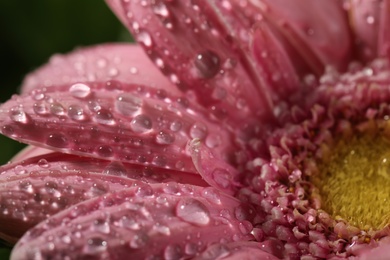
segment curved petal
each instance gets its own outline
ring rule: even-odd
[[[18,243],[13,250],[11,259],[25,259],[33,256],[44,259],[51,258],[60,258],[65,255],[71,258],[90,257],[97,257],[109,259],[127,259],[130,254],[133,259],[149,257],[176,259],[193,256],[202,251],[205,246],[218,242],[222,239],[227,242],[238,240],[246,241],[253,237],[249,234],[251,227],[248,221],[240,220],[235,217],[235,210],[241,206],[239,201],[231,197],[219,193],[214,189],[178,184],[175,189],[162,184],[151,184],[147,192],[141,196],[136,194],[137,188],[131,188],[86,201],[61,212],[30,230]],[[106,230],[101,230],[100,225],[106,226]],[[222,218],[221,211],[226,212]]]
[[[157,89],[110,81],[103,83],[79,83],[35,90],[29,95],[17,96],[7,102],[0,107],[0,124],[2,133],[20,141],[59,151],[106,159],[150,165],[157,167],[196,172],[190,156],[185,149],[188,141],[194,138],[198,138],[205,141],[206,145],[214,149],[220,158],[228,161],[231,153],[236,150],[234,137],[219,124],[213,122],[206,117],[207,113],[203,108],[190,103],[187,99],[170,95],[164,90]]]
[[[253,2],[263,11],[263,15],[270,21],[279,28],[280,31],[295,48],[312,68],[316,67],[316,63],[315,59],[319,59],[323,66],[331,65],[340,70],[346,69],[351,53],[351,39],[347,21],[347,17],[343,9],[341,1],[336,0],[322,1],[300,0],[295,1],[277,0],[254,0]],[[307,56],[311,51],[316,56]],[[337,42],[337,48],[334,48],[334,42]]]
[[[148,183],[165,183],[169,186],[178,183],[183,183],[200,186],[207,186],[200,176],[177,171],[159,169],[117,162],[113,162],[57,153],[51,153],[28,159],[19,163],[9,164],[0,168],[0,237],[13,244],[30,228],[49,217],[75,204],[100,195],[134,186],[142,188]]]
[[[50,150],[43,148],[30,145],[26,147],[14,156],[11,160],[13,162],[18,162],[26,159],[44,154],[47,154],[52,152],[52,150]]]
[[[176,88],[155,66],[146,55],[141,47],[131,44],[118,43],[112,44],[104,44],[91,47],[81,48],[68,54],[64,55],[59,54],[52,56],[47,64],[26,76],[21,88],[22,93],[27,93],[36,88],[47,87],[89,81],[95,81],[100,82],[110,80],[116,80],[134,84],[147,85],[153,87],[158,87],[177,95],[179,91]]]
[[[120,17],[126,16],[126,25],[140,44],[144,47],[151,59],[157,63],[162,71],[182,90],[186,91],[190,94],[195,93],[199,102],[207,108],[213,116],[225,121],[237,132],[247,125],[258,124],[259,119],[265,121],[273,118],[270,91],[256,72],[254,61],[248,52],[242,47],[243,43],[230,34],[230,22],[220,11],[215,2],[206,0],[165,2],[161,1],[133,1],[107,0],[109,4]]]
[[[383,5],[381,9],[381,12],[379,24],[379,29],[378,50],[378,55],[388,57],[390,60],[390,30],[389,26],[390,22],[390,0],[383,0]]]

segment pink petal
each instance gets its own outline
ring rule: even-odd
[[[390,0],[384,0],[383,3],[381,10],[379,25],[379,29],[378,50],[378,55],[381,56],[387,56],[390,60],[390,26],[389,28],[390,20]]]
[[[47,149],[30,145],[29,145],[14,156],[11,160],[13,162],[18,162],[26,159],[44,154],[47,154],[52,152],[52,151]]]
[[[125,164],[57,153],[52,153],[25,160],[24,162],[9,164],[0,168],[0,237],[14,243],[30,228],[47,218],[73,205],[88,199],[110,192],[134,186],[139,187],[139,195],[148,189],[147,183],[166,183],[166,190],[169,186],[173,191],[178,183],[183,183],[201,186],[207,186],[200,176],[178,171],[159,169],[129,164]]]
[[[194,260],[215,259],[233,260],[238,259],[253,260],[257,260],[261,259],[266,260],[275,260],[280,259],[262,250],[260,243],[256,242],[231,242],[233,243],[223,244],[218,243],[210,246],[203,252],[198,256],[192,259]]]
[[[196,94],[198,101],[208,109],[214,117],[225,120],[238,132],[247,125],[258,124],[258,119],[267,119],[272,117],[270,94],[262,80],[258,78],[253,60],[241,45],[237,38],[230,36],[230,21],[220,14],[222,10],[212,1],[203,0],[166,2],[160,1],[132,1],[108,0],[109,5],[113,6],[114,11],[122,18],[126,16],[126,25],[140,44],[144,47],[150,57],[160,68],[181,90]]]
[[[110,80],[114,80],[160,88],[164,89],[173,94],[178,94],[176,87],[167,79],[162,74],[148,58],[140,47],[132,44],[123,44],[118,43],[114,44],[107,44],[84,48],[80,48],[75,51],[65,55],[57,54],[52,57],[47,64],[28,75],[25,79],[22,85],[22,92],[27,93],[36,88],[45,87],[89,81],[95,81],[100,82]]]
[[[316,63],[315,59],[319,59],[323,66],[331,65],[340,70],[345,69],[351,54],[351,42],[347,18],[342,6],[341,1],[336,0],[322,1],[300,0],[295,1],[275,0],[264,0],[255,2],[262,11],[264,16],[276,26],[301,55],[312,68],[316,67]],[[312,52],[316,56],[307,56]],[[337,48],[333,47],[337,41]]]
[[[176,190],[168,189],[166,184],[151,184],[149,192],[142,195],[137,194],[138,189],[134,187],[89,200],[74,206],[54,216],[30,230],[16,245],[12,254],[12,259],[24,259],[32,257],[46,259],[60,258],[64,256],[71,258],[93,258],[97,257],[108,259],[142,259],[146,257],[151,257],[170,259],[188,258],[202,251],[211,243],[219,243],[222,239],[227,242],[238,240],[244,241],[251,239],[250,230],[240,230],[241,221],[234,216],[235,209],[241,206],[239,201],[231,197],[221,194],[211,188],[204,188],[188,185],[178,185]],[[230,215],[220,216],[221,209],[227,211]],[[211,190],[214,195],[211,197],[207,195]],[[102,231],[101,226],[107,227]]]
[[[351,24],[357,43],[357,48],[360,56],[365,60],[369,60],[373,59],[377,57],[378,45],[379,20],[379,16],[381,12],[382,1],[369,1],[353,0],[349,1],[348,5]]]
[[[230,195],[234,195],[239,187],[239,179],[240,175],[237,169],[226,163],[226,162],[215,157],[213,153],[203,144],[197,139],[195,139],[189,144],[189,148],[191,152],[192,158],[197,169],[206,182],[212,186],[217,188]]]
[[[30,95],[16,96],[0,107],[0,124],[2,133],[20,141],[59,151],[113,160],[150,165],[162,168],[167,168],[195,172],[191,158],[185,149],[188,141],[194,138],[198,138],[204,141],[208,147],[213,148],[221,159],[228,159],[233,151],[237,150],[232,135],[224,130],[223,125],[212,122],[206,118],[207,111],[202,108],[190,103],[187,99],[173,96],[162,90],[134,85],[122,84],[118,82],[110,81],[104,83],[80,83],[33,90]]]

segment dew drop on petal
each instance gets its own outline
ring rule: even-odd
[[[204,139],[205,138],[207,133],[207,129],[205,125],[201,123],[196,123],[191,127],[190,132],[191,139],[192,138]]]
[[[33,108],[34,112],[38,115],[47,115],[49,113],[49,109],[47,105],[43,102],[36,102],[38,103],[34,103]]]
[[[77,105],[72,105],[68,107],[68,115],[72,120],[77,121],[84,121],[86,118],[86,116],[84,112],[83,108]]]
[[[102,156],[103,157],[111,157],[113,155],[113,151],[111,147],[110,146],[102,145],[103,146],[99,146],[96,151],[98,155]]]
[[[181,247],[179,245],[173,244],[174,245],[169,245],[165,248],[164,253],[165,260],[166,259],[181,259],[183,255]]]
[[[96,122],[97,122],[100,124],[106,125],[110,125],[111,126],[116,124],[116,123],[113,116],[109,110],[103,108],[99,110],[98,110],[95,115]]]
[[[210,50],[206,50],[206,51],[198,53],[195,58],[194,62],[195,66],[198,71],[200,77],[205,78],[211,78],[215,76],[218,72],[220,69],[220,59],[218,55],[214,52]]]
[[[134,235],[129,244],[130,247],[136,249],[141,248],[145,246],[146,246],[147,242],[148,242],[149,238],[146,234],[142,233],[139,233]]]
[[[15,174],[19,175],[26,174],[27,172],[25,168],[21,165],[17,165],[14,169]]]
[[[207,225],[210,221],[210,217],[209,212],[205,205],[201,202],[200,201],[195,199],[188,198],[186,199],[181,199],[178,203],[176,207],[176,215],[181,219],[189,223],[199,225]]]
[[[179,121],[173,121],[170,125],[170,130],[174,132],[180,131],[180,130],[182,127],[182,123]]]
[[[117,97],[115,104],[117,110],[122,114],[126,116],[130,116],[135,114],[139,112],[142,106],[142,100],[139,98],[131,94],[122,94]]]
[[[118,176],[127,176],[127,171],[123,164],[119,162],[113,162],[109,164],[105,168],[102,173],[104,174]]]
[[[21,107],[15,107],[10,110],[10,119],[15,122],[23,124],[27,124],[29,122],[27,114],[24,111]]]
[[[109,222],[103,219],[97,219],[95,220],[94,220],[92,228],[95,231],[97,231],[104,234],[109,234],[110,232],[110,227]]]
[[[148,131],[152,129],[152,123],[151,119],[148,116],[141,114],[139,115],[137,115],[132,121],[131,120],[130,127],[134,132],[139,133],[143,133]]]
[[[162,131],[158,132],[155,139],[158,144],[166,145],[171,144],[173,143],[175,138],[172,134]]]
[[[61,104],[56,102],[57,103],[54,103],[50,104],[50,111],[53,115],[58,116],[63,116],[65,113],[65,109]]]
[[[107,250],[107,241],[99,237],[94,237],[89,239],[88,239],[87,243],[84,247],[83,249],[83,253],[88,254],[92,254],[92,255],[101,253]]]
[[[46,159],[40,159],[38,162],[38,166],[42,168],[48,168],[50,165]]]
[[[91,94],[91,90],[89,86],[85,84],[81,83],[75,83],[77,84],[73,84],[69,89],[69,91],[73,97],[79,98],[82,99],[87,97]]]
[[[68,146],[68,141],[66,137],[62,134],[58,133],[51,133],[53,134],[49,134],[47,138],[46,143],[50,146],[61,148],[64,148]]]
[[[141,30],[140,30],[138,34],[136,36],[137,42],[138,42],[142,44],[146,47],[150,48],[152,45],[153,44],[151,36],[148,32]]]

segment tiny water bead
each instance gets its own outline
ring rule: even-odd
[[[210,50],[205,51],[197,54],[194,63],[199,73],[199,76],[206,79],[214,77],[218,72],[220,69],[220,59],[218,55],[214,52]]]
[[[371,136],[367,134],[353,136],[350,140],[346,139],[340,139],[333,148],[329,157],[324,159],[319,166],[320,173],[316,176],[312,177],[312,182],[319,190],[322,202],[321,208],[333,216],[334,220],[343,220],[349,224],[364,230],[379,230],[390,224],[390,208],[388,204],[390,197],[389,189],[390,185],[390,139],[383,136]]]

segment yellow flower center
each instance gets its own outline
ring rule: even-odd
[[[365,230],[373,229],[376,230],[381,229],[390,223],[390,140],[378,135],[371,137],[367,135],[359,137],[354,137],[349,140],[340,140],[335,146],[329,158],[323,160],[319,168],[320,172],[319,176],[314,177],[312,181],[319,190],[322,203],[322,209],[329,213],[336,219],[342,219],[346,221],[350,224]]]

